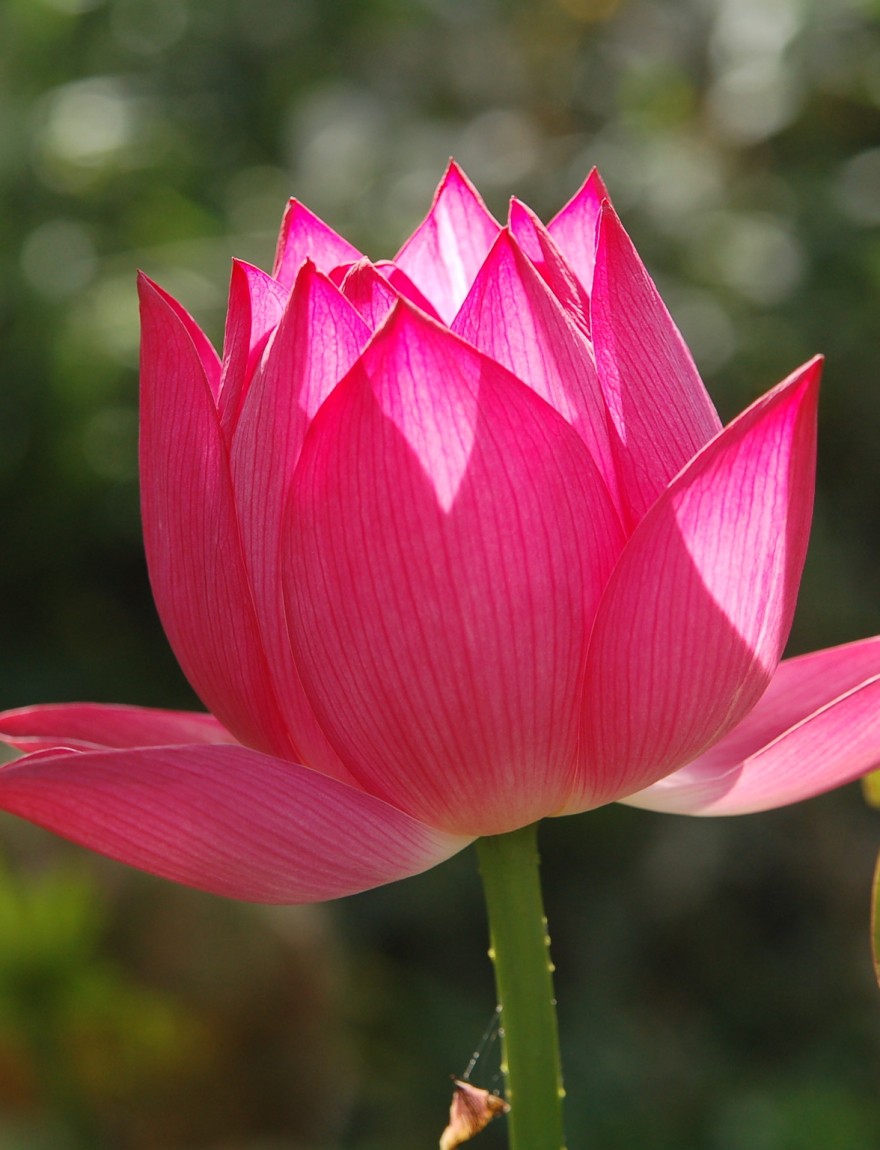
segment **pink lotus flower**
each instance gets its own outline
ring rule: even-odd
[[[391,262],[373,264],[294,200],[287,208],[272,275],[235,262],[222,359],[184,308],[144,276],[140,283],[143,328],[141,466],[145,543],[155,599],[172,648],[210,716],[88,704],[26,708],[0,716],[2,738],[27,754],[0,770],[0,806],[121,861],[175,880],[241,899],[288,902],[327,899],[401,878],[437,864],[476,838],[615,801],[692,814],[737,814],[794,802],[850,780],[880,763],[880,638],[782,662],[807,544],[812,502],[819,361],[804,365],[723,429],[690,356],[595,174],[546,228],[517,200],[499,226],[459,169],[451,165],[425,220]]]

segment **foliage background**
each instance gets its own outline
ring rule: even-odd
[[[140,265],[175,293],[219,341],[231,253],[268,265],[285,197],[295,194],[374,257],[391,254],[422,216],[449,154],[457,156],[498,214],[512,192],[549,217],[598,162],[617,206],[686,335],[725,419],[817,350],[827,353],[815,532],[791,651],[880,632],[880,370],[880,10],[875,0],[5,0],[0,10],[0,442],[0,705],[81,698],[186,707],[195,703],[166,646],[150,600],[139,538],[135,460],[137,335],[133,272]],[[4,817],[0,912],[0,1145],[30,1150],[102,1147],[138,1150],[400,1150],[437,1144],[453,1073],[461,1073],[494,1005],[479,890],[470,852],[426,876],[326,907],[269,910],[229,904],[132,873]],[[569,1145],[660,1150],[875,1150],[880,1143],[878,1000],[868,957],[868,887],[880,826],[853,788],[794,809],[742,820],[694,821],[613,808],[545,825],[543,844],[569,1090]],[[475,1081],[498,1085],[491,1055],[478,1064]],[[500,1125],[480,1136],[486,1149],[504,1144]]]

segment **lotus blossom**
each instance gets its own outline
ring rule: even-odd
[[[373,263],[295,200],[287,206],[272,275],[240,261],[233,264],[222,358],[180,303],[142,275],[141,476],[145,548],[155,600],[168,640],[208,714],[89,704],[27,707],[0,715],[0,737],[24,754],[0,770],[0,807],[112,857],[182,883],[246,900],[295,903],[333,898],[421,872],[481,837],[614,802],[688,814],[737,814],[789,804],[852,780],[880,763],[880,637],[781,662],[805,556],[813,500],[819,360],[809,361],[723,428],[685,344],[594,173],[547,227],[517,199],[502,227],[457,166],[451,164],[423,221],[392,261]]]

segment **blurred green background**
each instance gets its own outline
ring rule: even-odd
[[[814,534],[791,652],[880,632],[880,6],[873,0],[6,0],[0,6],[0,706],[76,698],[188,707],[195,703],[165,644],[150,598],[139,537],[136,464],[136,266],[176,293],[219,342],[231,254],[268,266],[285,198],[294,193],[375,258],[392,254],[423,214],[450,153],[459,159],[499,215],[513,192],[549,217],[595,163],[689,342],[725,419],[818,350],[827,354]],[[452,1073],[461,1074],[494,1006],[480,893],[470,851],[428,875],[325,907],[256,909],[182,890],[93,857],[3,817],[0,880],[0,1149],[25,1150],[405,1150],[435,1146],[446,1117]],[[876,1150],[880,1143],[880,1000],[868,954],[868,892],[880,821],[854,788],[789,810],[740,820],[687,820],[616,808],[544,825],[542,840],[567,1073],[569,1150]],[[478,1063],[473,1081],[498,1087],[497,1054]],[[475,1145],[504,1146],[502,1122]]]

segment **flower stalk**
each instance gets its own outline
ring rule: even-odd
[[[511,1107],[508,1117],[510,1150],[564,1150],[562,1106],[563,1090],[552,964],[540,882],[536,824],[505,834],[480,838],[476,844],[488,913],[492,957],[501,1016],[501,1049],[506,1098]]]

